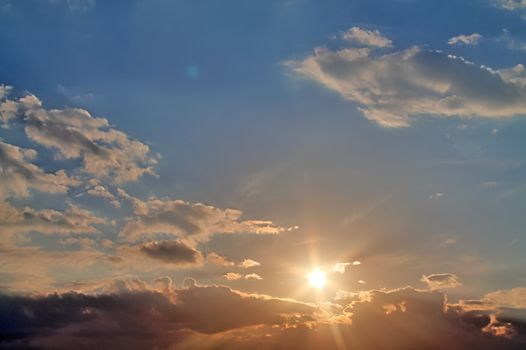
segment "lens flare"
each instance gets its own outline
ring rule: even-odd
[[[320,289],[324,287],[326,283],[326,274],[323,272],[318,268],[317,269],[311,272],[309,276],[309,284],[315,288]]]

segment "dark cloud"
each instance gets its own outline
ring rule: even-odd
[[[192,282],[184,289],[174,289],[163,292],[147,289],[139,283],[134,284],[133,290],[127,289],[130,285],[118,285],[120,291],[101,295],[88,295],[76,293],[56,294],[32,297],[18,296],[0,296],[0,347],[15,345],[57,349],[88,348],[112,349],[116,348],[139,349],[163,348],[178,342],[178,332],[188,330],[202,334],[212,334],[255,325],[291,325],[311,318],[317,308],[309,304],[258,295],[248,295],[220,286],[199,286]],[[163,283],[164,287],[171,285]]]
[[[117,281],[102,294],[90,295],[76,293],[54,294],[42,296],[0,296],[0,345],[5,347],[15,345],[59,349],[79,348],[176,349],[336,349],[386,350],[437,349],[517,350],[526,347],[526,323],[511,312],[497,314],[489,310],[469,310],[457,305],[447,305],[445,295],[439,292],[419,291],[409,288],[390,291],[374,291],[364,292],[345,307],[321,307],[292,300],[243,293],[221,286],[198,286],[194,280],[186,280],[184,289],[174,289],[170,278],[164,277],[156,280],[155,285],[160,289],[154,289],[140,281]]]
[[[149,257],[155,259],[160,260],[164,262],[176,264],[195,264],[201,262],[203,258],[200,252],[180,241],[162,241],[160,242],[149,242],[144,244],[140,247],[140,251]]]

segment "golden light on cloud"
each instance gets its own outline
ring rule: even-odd
[[[309,284],[315,288],[319,289],[323,288],[326,284],[326,274],[323,272],[318,268],[317,268],[309,274]]]

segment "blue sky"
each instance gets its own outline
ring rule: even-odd
[[[450,300],[484,298],[488,293],[526,286],[526,243],[524,235],[526,198],[526,101],[526,3],[512,0],[469,0],[456,2],[399,0],[381,1],[254,0],[193,1],[0,0],[0,77],[2,102],[17,103],[16,116],[8,117],[4,106],[0,139],[14,158],[0,158],[6,170],[15,161],[37,167],[44,173],[23,179],[1,173],[0,202],[5,215],[2,248],[9,252],[1,261],[0,289],[13,294],[78,287],[86,292],[111,280],[136,278],[147,281],[166,275],[180,287],[187,276],[205,285],[225,285],[237,290],[305,301],[333,300],[338,291],[391,290],[406,286],[446,292]],[[317,266],[330,272],[334,263],[361,262],[327,277],[331,281],[322,296],[304,286],[306,273]],[[422,276],[450,276],[438,288]],[[93,146],[63,135],[78,130]],[[40,218],[26,223],[19,217],[24,211]],[[42,223],[49,214],[58,218],[51,228]],[[37,268],[24,260],[33,254],[42,265]],[[31,105],[22,97],[34,96],[43,106]],[[243,259],[260,263],[243,271]],[[63,266],[67,259],[83,261],[81,265]],[[59,223],[62,219],[76,221],[70,228]],[[64,111],[64,121],[54,111]],[[254,272],[259,278],[245,277]]]

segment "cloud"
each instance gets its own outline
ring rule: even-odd
[[[140,251],[149,257],[155,259],[168,263],[185,265],[186,264],[197,264],[202,262],[203,258],[200,252],[180,241],[163,241],[159,242],[150,242],[140,245]]]
[[[314,54],[301,61],[293,61],[287,63],[296,73],[340,94],[345,99],[357,103],[361,112],[369,119],[385,127],[400,127],[409,126],[411,122],[423,116],[448,117],[457,117],[506,118],[526,114],[526,81],[522,65],[509,69],[496,70],[483,66],[478,66],[459,57],[452,56],[439,51],[430,51],[416,46],[407,49],[386,54],[377,54],[369,48],[347,48],[335,51],[324,49],[316,49]]]
[[[505,46],[509,49],[511,50],[518,51],[526,51],[526,42],[520,39],[513,36],[512,35],[507,29],[503,29],[502,34],[500,35],[495,39],[497,43],[503,44]]]
[[[346,270],[347,267],[351,265],[352,264],[347,262],[345,263],[337,263],[333,266],[332,270],[333,272],[337,272],[341,274],[343,274]]]
[[[361,262],[359,261],[355,261],[351,263],[349,262],[339,262],[334,265],[331,270],[332,272],[336,272],[342,274],[346,271],[347,267],[352,266],[350,265],[356,266],[361,265]]]
[[[251,259],[245,259],[238,265],[239,267],[248,268],[254,267],[262,265],[258,262]]]
[[[3,84],[0,84],[0,99],[4,99],[10,92],[12,90],[12,86],[7,85]]]
[[[526,288],[515,288],[508,290],[501,290],[487,294],[483,297],[483,301],[487,304],[494,305],[501,307],[515,308],[520,309],[526,309]]]
[[[79,108],[53,109],[47,110],[42,107],[42,103],[36,96],[29,94],[15,101],[11,100],[4,101],[0,110],[0,119],[7,125],[14,121],[24,126],[25,133],[29,139],[56,152],[56,156],[65,159],[82,159],[84,171],[99,178],[107,179],[117,184],[136,181],[145,174],[156,175],[154,169],[157,159],[150,154],[150,148],[145,144],[137,140],[131,139],[125,133],[110,126],[107,119],[92,117],[88,111]]]
[[[447,288],[453,288],[461,286],[458,276],[450,273],[442,273],[438,274],[423,275],[421,279],[422,282],[426,283],[431,290],[435,290]]]
[[[337,305],[323,307],[292,300],[239,292],[223,286],[201,286],[191,279],[185,282],[186,288],[176,289],[168,277],[156,279],[153,287],[139,280],[115,280],[107,289],[96,294],[69,293],[27,296],[0,296],[0,309],[7,311],[0,314],[0,336],[5,346],[21,344],[27,347],[65,349],[76,347],[143,349],[147,348],[186,349],[359,349],[366,350],[439,349],[520,350],[526,343],[526,323],[489,312],[465,310],[457,305],[448,305],[444,294],[407,288],[388,291],[369,290],[342,307]]]
[[[231,261],[227,258],[214,252],[207,254],[206,259],[208,262],[218,266],[233,266],[236,264],[232,261]]]
[[[36,232],[42,234],[59,234],[82,233],[98,233],[99,231],[93,225],[98,224],[102,224],[106,222],[105,218],[100,218],[96,216],[91,212],[70,204],[68,208],[64,211],[59,211],[51,209],[36,210],[28,207],[20,209],[15,208],[6,202],[0,202],[0,228],[3,238],[9,237],[16,234],[31,232]]]
[[[243,279],[248,280],[262,280],[263,278],[259,275],[255,273],[248,274],[244,275],[239,273],[231,272],[226,273],[222,276],[229,281],[234,281]]]
[[[116,196],[112,193],[105,187],[96,179],[90,179],[88,183],[87,189],[86,193],[92,196],[102,198],[108,201],[112,205],[117,208],[121,208],[121,203],[117,200]]]
[[[69,187],[78,185],[78,181],[68,176],[64,171],[60,170],[54,173],[47,172],[31,162],[38,154],[32,149],[25,149],[0,141],[0,199],[11,196],[22,197],[29,196],[29,189],[35,189],[43,192],[52,193],[66,193]]]
[[[385,37],[377,30],[372,31],[363,29],[355,26],[351,28],[342,34],[342,38],[348,41],[367,46],[372,47],[384,48],[392,46],[392,41]]]
[[[243,275],[238,273],[233,272],[229,272],[225,274],[222,276],[226,279],[230,281],[233,281],[238,280],[243,278]]]
[[[249,220],[240,220],[241,211],[233,209],[222,209],[200,203],[191,203],[180,200],[176,200],[152,198],[146,201],[142,201],[136,198],[132,198],[136,217],[125,225],[120,235],[132,241],[144,236],[153,235],[159,233],[171,234],[192,242],[200,242],[208,240],[211,235],[218,233],[245,233],[268,234],[277,234],[285,230],[269,221]]]
[[[262,280],[263,278],[259,275],[255,273],[250,273],[252,274],[246,274],[244,277],[244,279],[248,280],[251,279],[258,280]]]
[[[498,6],[504,9],[512,11],[517,10],[521,10],[525,8],[526,8],[526,0],[493,0],[497,6]]]
[[[468,35],[464,35],[464,34],[453,37],[448,40],[448,44],[451,45],[477,45],[483,38],[483,36],[477,33],[475,33]]]
[[[106,348],[149,349],[157,347],[165,348],[181,339],[178,335],[178,331],[189,330],[203,334],[210,334],[257,325],[291,325],[312,318],[317,309],[314,305],[298,302],[293,300],[274,298],[262,295],[246,294],[220,286],[199,286],[193,281],[187,282],[187,288],[173,289],[171,281],[165,278],[155,284],[162,289],[154,289],[140,281],[116,281],[107,293],[92,294],[70,293],[35,296],[0,296],[0,309],[5,311],[0,314],[0,337],[4,346],[22,344],[29,347],[46,348],[51,346],[56,349],[79,348]]]

